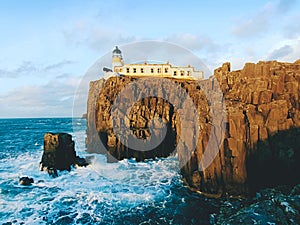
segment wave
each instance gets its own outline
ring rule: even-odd
[[[128,159],[115,163],[107,163],[105,155],[91,154],[86,153],[84,145],[85,139],[85,124],[83,123],[72,129],[72,119],[47,120],[48,124],[42,125],[43,120],[22,120],[8,121],[14,128],[0,142],[5,147],[0,154],[0,223],[10,222],[14,224],[24,223],[29,224],[185,224],[195,220],[195,214],[198,221],[208,221],[209,213],[212,209],[210,204],[200,212],[192,213],[199,206],[198,202],[203,202],[198,196],[190,195],[183,184],[179,171],[178,161],[176,156],[164,159],[151,160],[137,163],[134,159]],[[70,133],[75,134],[76,150],[81,157],[92,156],[92,163],[86,167],[73,169],[69,172],[59,172],[58,178],[52,178],[45,172],[39,171],[39,165],[42,155],[43,147],[41,143],[45,130],[49,128],[54,129],[61,126]],[[26,187],[18,184],[18,179],[23,176],[28,176],[34,178],[33,185]],[[22,130],[25,126],[36,128],[31,130]],[[19,138],[15,138],[17,132]]]

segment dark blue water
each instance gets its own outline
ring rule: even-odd
[[[210,214],[217,211],[217,207],[214,201],[189,191],[182,182],[176,157],[139,163],[134,160],[125,160],[111,164],[106,163],[106,156],[94,154],[92,164],[85,168],[74,169],[70,172],[60,172],[58,178],[50,178],[47,173],[39,171],[39,164],[43,149],[43,137],[46,132],[67,132],[73,134],[76,145],[77,154],[84,157],[91,154],[86,153],[84,145],[85,138],[86,120],[66,118],[60,119],[54,119],[0,119],[0,223],[23,224],[209,224]],[[23,176],[33,177],[35,181],[32,186],[27,187],[18,185],[18,179]]]

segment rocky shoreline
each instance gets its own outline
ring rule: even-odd
[[[87,147],[89,152],[96,152],[108,155],[108,160],[134,157],[138,160],[143,160],[147,158],[165,157],[172,153],[176,147],[182,174],[189,187],[203,193],[224,196],[236,196],[253,194],[260,188],[285,184],[293,185],[300,183],[299,170],[299,164],[300,154],[299,149],[300,123],[299,100],[300,60],[293,63],[285,63],[276,61],[253,63],[246,63],[242,70],[230,72],[230,63],[226,63],[221,67],[215,70],[213,76],[206,80],[200,81],[173,80],[177,85],[185,90],[192,100],[200,116],[198,122],[200,128],[196,128],[190,117],[190,108],[175,107],[166,100],[155,97],[158,92],[163,92],[170,88],[159,80],[151,78],[152,85],[158,88],[151,90],[139,83],[138,90],[146,90],[149,95],[134,105],[129,113],[119,111],[112,112],[113,103],[119,92],[131,83],[146,78],[124,77],[112,77],[107,80],[94,81],[90,83],[87,118]],[[112,113],[117,113],[120,123],[125,119],[128,126],[134,134],[141,139],[149,137],[149,125],[154,118],[160,118],[168,127],[168,134],[161,147],[149,152],[137,151],[122,144],[112,129]],[[201,160],[209,144],[211,148],[217,149],[216,157],[208,167],[204,169]],[[127,92],[123,97],[122,102],[130,101],[135,93]],[[187,151],[189,145],[196,143],[195,151]],[[178,108],[187,116],[179,119]],[[176,102],[176,92],[168,96]],[[217,115],[226,112],[226,117],[219,119]],[[222,101],[216,90],[221,90],[223,94]],[[178,145],[179,138],[186,140],[184,144]],[[194,134],[199,131],[199,135],[197,141]],[[220,143],[219,136],[224,137]],[[159,130],[159,126],[153,126]]]

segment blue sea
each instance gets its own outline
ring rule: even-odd
[[[144,162],[137,162],[133,159],[121,161],[117,163],[107,163],[104,155],[87,153],[84,145],[85,139],[86,119],[59,118],[39,119],[0,119],[0,224],[131,224],[210,224],[210,215],[218,211],[217,206],[213,200],[189,191],[182,181],[176,156]],[[88,167],[73,169],[69,172],[60,172],[58,178],[52,178],[45,172],[38,170],[43,151],[43,137],[46,132],[66,132],[72,134],[75,141],[77,154],[82,157],[93,156],[92,162]],[[17,183],[21,176],[28,176],[34,178],[34,184],[30,186],[22,186]]]

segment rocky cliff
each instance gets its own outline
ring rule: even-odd
[[[299,168],[300,149],[300,121],[299,102],[300,60],[293,63],[284,63],[275,61],[254,63],[246,63],[242,70],[230,72],[230,64],[226,63],[214,71],[214,75],[204,81],[173,80],[169,82],[156,78],[112,77],[106,81],[102,80],[91,82],[88,103],[88,111],[87,146],[89,152],[107,153],[110,161],[133,157],[139,160],[158,157],[166,157],[177,152],[181,170],[186,183],[193,189],[205,193],[217,195],[225,194],[234,195],[245,194],[262,187],[283,184],[294,184],[300,182]],[[149,140],[163,140],[151,150],[144,151]],[[132,136],[142,141],[130,148],[130,141]],[[124,125],[124,132],[117,132],[115,128]],[[132,104],[132,99],[138,100]],[[123,106],[130,104],[130,108]]]

